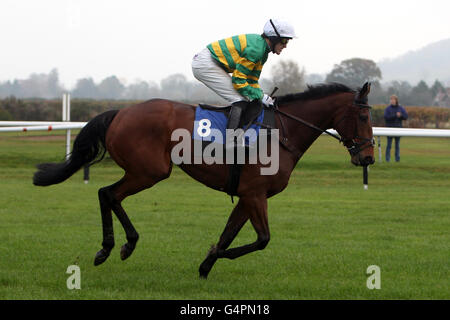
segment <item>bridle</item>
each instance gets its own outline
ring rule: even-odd
[[[375,142],[374,138],[370,139],[370,138],[361,137],[356,134],[354,138],[347,139],[341,138],[340,140],[344,145],[352,156],[358,155],[362,151],[372,146],[375,146]],[[373,108],[365,102],[367,101],[363,101],[355,99],[353,103],[353,107],[357,107],[360,109],[369,109]],[[344,114],[344,116],[335,126],[337,129],[338,124],[348,116]],[[360,139],[360,142],[355,141]],[[350,146],[349,143],[347,143],[350,142]]]
[[[358,136],[357,133],[354,138],[349,138],[341,137],[327,130],[325,130],[300,118],[280,110],[276,102],[275,101],[274,110],[280,114],[286,117],[301,123],[304,125],[322,133],[324,133],[334,138],[344,145],[352,156],[355,156],[367,148],[375,145],[375,140],[373,139]],[[372,108],[366,101],[358,100],[355,96],[352,107],[357,107],[361,109],[370,109]],[[335,126],[336,127],[345,119],[349,116],[344,114],[343,118],[338,121]],[[361,142],[357,142],[358,139]]]

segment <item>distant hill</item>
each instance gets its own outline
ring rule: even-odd
[[[435,42],[415,51],[410,51],[398,57],[390,59],[383,59],[377,63],[382,72],[383,82],[395,80],[404,80],[414,85],[420,80],[424,80],[430,84],[437,79],[450,86],[450,38]]]

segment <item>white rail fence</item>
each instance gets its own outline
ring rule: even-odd
[[[405,128],[379,127],[373,127],[373,136],[377,138],[378,150],[379,162],[382,162],[381,137],[381,136],[400,137],[422,137],[445,138],[450,138],[450,129],[427,129]],[[336,130],[330,130],[330,132],[337,134]]]
[[[17,132],[40,131],[47,131],[66,130],[66,157],[70,152],[71,129],[80,129],[84,127],[87,122],[71,122],[66,120],[62,122],[23,121],[0,121],[0,132]],[[450,130],[446,129],[423,129],[401,128],[373,127],[373,136],[378,138],[378,145],[379,161],[382,162],[381,141],[381,136],[404,137],[423,137],[446,138],[450,138]],[[330,132],[337,134],[336,130],[330,130]]]
[[[70,154],[71,142],[71,129],[82,129],[88,122],[70,122],[70,94],[67,93],[63,95],[62,104],[62,121],[0,121],[0,132],[17,132],[40,131],[45,131],[66,130],[66,157]],[[373,135],[378,138],[378,145],[379,161],[382,162],[381,141],[381,136],[404,137],[425,137],[446,138],[450,138],[450,130],[446,129],[423,129],[403,128],[381,127],[373,127]],[[336,130],[330,130],[330,132],[337,134]]]

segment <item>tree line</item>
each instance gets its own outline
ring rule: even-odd
[[[390,96],[394,94],[398,96],[400,103],[404,105],[415,106],[433,106],[437,105],[435,100],[438,94],[446,90],[444,86],[438,79],[430,87],[424,80],[420,81],[414,86],[407,81],[392,81],[383,85],[381,84],[382,76],[382,72],[375,62],[371,60],[358,58],[354,58],[345,60],[334,66],[331,72],[325,78],[325,82],[340,82],[354,88],[359,86],[366,81],[372,82],[371,92],[369,96],[370,102],[374,104],[387,104]]]
[[[97,83],[90,77],[77,80],[76,85],[70,90],[63,87],[60,82],[57,69],[52,69],[49,74],[31,74],[28,79],[0,82],[0,98],[12,97],[26,99],[34,98],[47,99],[51,99],[60,98],[64,92],[70,92],[72,98],[99,100],[147,100],[153,98],[162,98],[175,99],[185,101],[204,100],[205,102],[220,101],[217,96],[201,84],[188,80],[184,74],[173,74],[161,80],[159,84],[149,81],[136,81],[128,85],[123,84],[115,75],[110,76]]]
[[[123,84],[114,74],[97,83],[90,77],[79,79],[71,90],[64,88],[60,83],[57,69],[53,69],[47,74],[31,74],[28,79],[0,82],[0,99],[13,96],[17,98],[32,98],[51,99],[60,98],[63,92],[70,92],[73,98],[99,100],[147,100],[153,98],[163,98],[194,103],[224,104],[226,102],[198,81],[190,81],[184,74],[172,74],[161,80],[159,84],[151,81],[140,80],[127,85]],[[277,95],[300,92],[306,89],[307,85],[322,82],[339,82],[354,88],[361,86],[365,81],[372,81],[372,88],[370,96],[370,104],[387,104],[390,95],[397,94],[402,105],[425,106],[436,105],[435,98],[439,92],[445,91],[443,84],[437,80],[430,86],[423,80],[414,86],[406,81],[393,81],[385,84],[381,84],[382,72],[373,60],[355,58],[345,60],[335,65],[328,75],[309,74],[293,60],[282,60],[270,70],[270,75],[260,80],[261,86],[266,93],[270,93],[276,85],[279,89]]]
[[[61,99],[18,99],[14,97],[0,99],[0,120],[45,121],[61,121],[62,115]],[[124,108],[140,102],[143,100],[103,100],[81,99],[73,99],[71,102],[71,120],[87,122],[97,115],[108,110]],[[430,107],[408,107],[407,105],[406,109],[409,115],[408,119],[404,124],[405,127],[419,128],[449,128],[450,124],[450,108]],[[374,105],[371,111],[372,117],[372,124],[375,126],[384,126],[384,113],[385,105]]]

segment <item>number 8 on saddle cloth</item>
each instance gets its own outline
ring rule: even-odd
[[[204,105],[199,105],[196,109],[193,133],[193,139],[203,141],[208,143],[213,142],[221,144],[225,144],[228,115],[230,108],[220,108]],[[266,124],[268,122],[267,109],[262,109],[253,124],[249,126],[244,136],[246,145],[249,146],[253,145],[256,141],[262,124]],[[245,127],[252,119],[245,119],[245,112],[244,110],[243,121],[244,125],[239,127]]]

